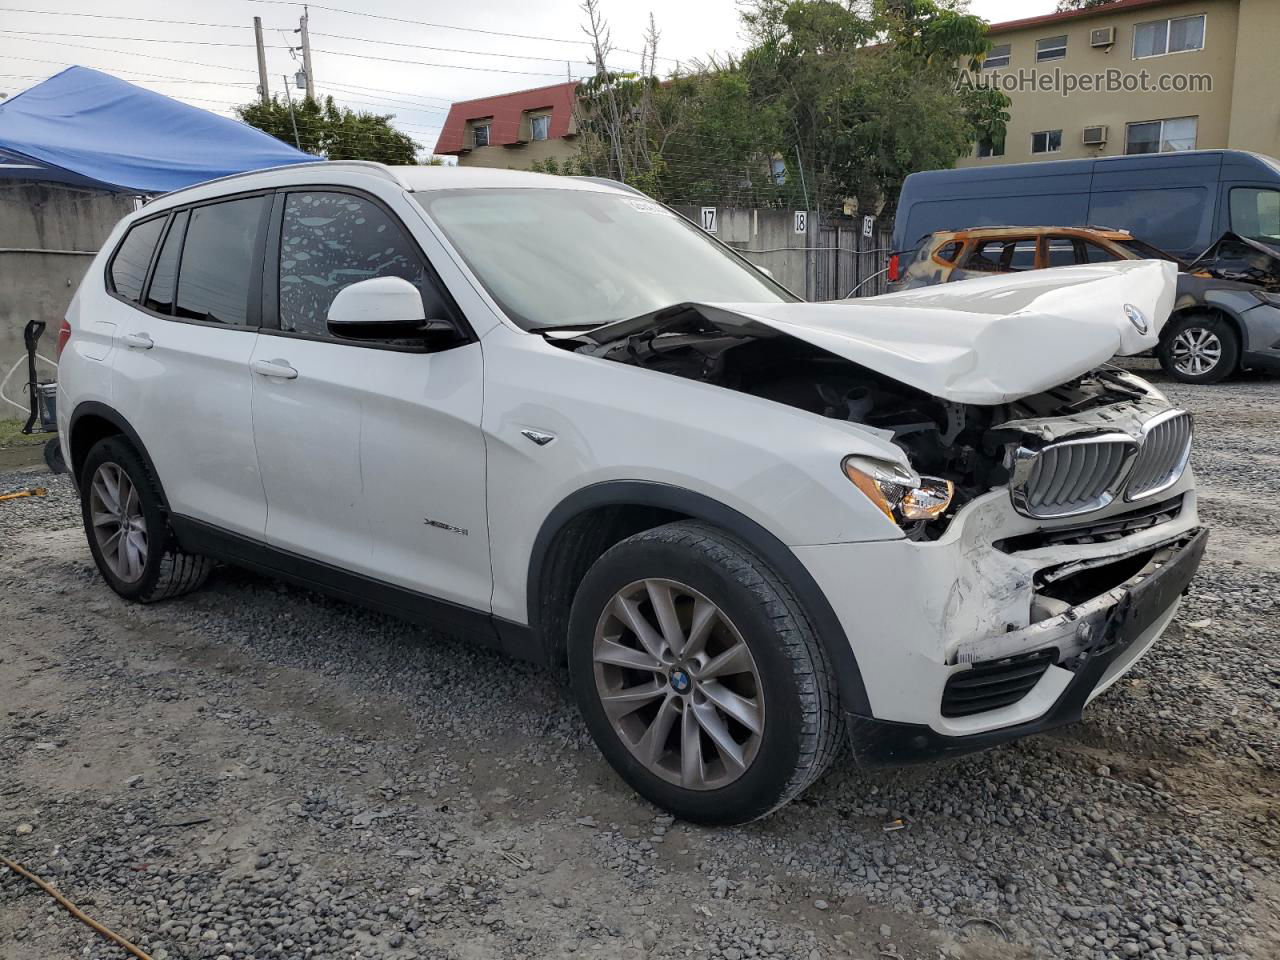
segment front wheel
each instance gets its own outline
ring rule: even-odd
[[[744,543],[714,527],[696,522],[678,522],[637,534],[611,548],[589,569],[575,597],[570,618],[569,663],[574,693],[596,743],[612,766],[638,793],[682,819],[704,823],[741,823],[762,817],[799,794],[821,775],[837,750],[841,734],[835,682],[824,652],[802,608],[786,584]]]
[[[1194,314],[1174,320],[1157,349],[1157,356],[1162,367],[1173,379],[1186,383],[1209,384],[1220,382],[1236,370],[1239,361],[1240,345],[1238,336],[1228,321],[1211,314]]]

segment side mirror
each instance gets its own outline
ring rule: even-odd
[[[335,336],[352,340],[378,340],[434,337],[444,333],[456,334],[456,327],[448,320],[426,320],[421,294],[414,285],[399,277],[378,277],[357,282],[341,289],[332,302],[327,315],[327,328]]]

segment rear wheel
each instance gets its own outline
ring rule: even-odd
[[[1174,320],[1156,351],[1163,370],[1175,379],[1187,383],[1208,384],[1220,382],[1237,369],[1240,352],[1239,337],[1229,322],[1214,314],[1194,314]]]
[[[747,545],[713,527],[695,522],[679,522],[640,533],[617,545],[600,558],[583,579],[571,611],[569,662],[575,695],[597,744],[614,768],[637,792],[685,820],[709,823],[741,823],[766,815],[808,787],[827,767],[839,744],[840,725],[833,677],[820,644],[792,592]]]
[[[98,442],[87,455],[81,476],[82,516],[91,553],[104,579],[121,597],[142,602],[153,602],[174,597],[199,587],[207,578],[213,564],[208,558],[180,551],[163,510],[157,484],[135,449],[122,437],[113,436]]]

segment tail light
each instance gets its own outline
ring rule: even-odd
[[[900,261],[898,253],[893,253],[888,260],[888,271],[887,275],[890,282],[897,282],[900,278]]]
[[[72,329],[68,320],[64,318],[58,332],[55,350],[55,361],[60,359],[62,353],[71,337]]]

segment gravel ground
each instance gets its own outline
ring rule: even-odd
[[[1201,510],[1215,540],[1176,624],[1129,677],[1095,702],[1083,724],[981,755],[910,771],[866,774],[843,761],[799,802],[748,828],[708,830],[673,821],[635,797],[596,755],[559,674],[490,654],[365,611],[228,568],[200,592],[157,607],[126,606],[105,587],[90,564],[70,483],[32,471],[0,474],[0,490],[46,484],[50,495],[0,504],[0,851],[53,882],[84,910],[161,959],[176,958],[752,958],[1280,957],[1280,773],[1280,600],[1280,504],[1265,493],[1280,466],[1280,381],[1252,378],[1210,388],[1166,387],[1198,415]],[[9,960],[124,957],[27,882],[0,871],[0,956]]]

